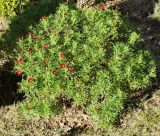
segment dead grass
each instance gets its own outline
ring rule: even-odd
[[[153,96],[151,99],[146,100],[142,100],[142,104],[138,107],[140,108],[134,109],[135,110],[130,109],[126,116],[125,114],[121,120],[122,123],[121,124],[118,128],[111,128],[107,130],[91,130],[87,133],[81,134],[81,136],[101,136],[99,135],[108,136],[159,136],[160,132],[160,90],[158,90]]]
[[[89,130],[79,134],[78,133],[79,130],[77,128],[77,134],[76,132],[72,133],[68,133],[68,135],[92,136],[134,136],[132,135],[139,136],[159,136],[160,132],[160,100],[160,90],[159,90],[153,94],[153,97],[147,100],[142,100],[142,102],[138,109],[130,109],[126,115],[125,113],[121,119],[121,125],[118,127],[113,127],[109,129],[105,130],[99,129],[101,128],[93,129],[93,128]],[[64,134],[64,126],[63,121],[61,122],[63,125],[58,128],[55,126],[55,122],[56,118],[54,117],[49,118],[51,119],[43,119],[39,118],[29,119],[28,120],[20,117],[17,112],[17,109],[15,105],[10,106],[6,107],[1,107],[0,110],[0,135],[5,136],[59,136],[63,134]],[[71,117],[76,117],[80,114],[74,113],[74,115],[68,116],[68,121],[72,122]],[[65,116],[60,115],[62,121],[64,117]],[[79,122],[79,120],[76,121]]]
[[[160,0],[158,0],[156,4],[155,2],[154,9],[154,13],[150,16],[153,18],[160,20]]]
[[[23,135],[30,136],[44,136],[42,135],[49,136],[58,136],[58,131],[55,130],[55,129],[48,126],[46,125],[49,125],[49,121],[48,120],[44,120],[36,118],[27,120],[23,118],[20,117],[17,113],[17,109],[15,105],[11,105],[13,106],[3,107],[0,110],[0,117],[1,115],[0,122],[0,134],[6,136],[25,136]]]
[[[17,108],[16,105],[11,105],[13,106],[1,107],[0,110],[0,135],[13,136],[27,136],[54,136],[67,135],[71,135],[80,133],[90,126],[88,116],[85,114],[84,114],[82,110],[79,110],[73,107],[65,109],[65,112],[59,115],[50,117],[51,118],[46,119],[38,118],[39,117],[35,118],[28,119],[23,117],[18,114],[19,113]]]
[[[9,24],[8,20],[2,17],[0,17],[0,36],[3,34],[8,27],[8,22]]]

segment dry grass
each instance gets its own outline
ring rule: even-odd
[[[34,118],[28,119],[23,117],[18,114],[19,113],[18,110],[15,105],[11,105],[13,106],[1,107],[0,110],[0,135],[11,136],[36,136],[55,136],[76,134],[82,131],[84,131],[87,126],[89,126],[88,117],[87,115],[83,113],[83,111],[75,109],[76,108],[69,108],[65,109],[65,112],[59,115],[50,117],[51,118],[46,119],[38,118]]]
[[[139,108],[135,109],[134,110],[130,109],[126,116],[125,114],[121,120],[122,121],[121,125],[117,128],[113,128],[106,130],[93,130],[83,134],[80,136],[101,136],[99,135],[108,136],[159,136],[160,132],[160,90],[158,90],[153,96],[152,98],[147,100],[143,100],[141,106],[140,104]]]
[[[118,127],[114,127],[107,130],[102,130],[99,128],[95,129],[91,129],[88,131],[79,134],[81,136],[134,136],[132,135],[139,136],[159,136],[160,132],[160,101],[160,90],[159,90],[153,94],[153,97],[147,100],[142,100],[142,102],[140,106],[136,109],[130,109],[127,114],[123,115],[121,119],[121,125]],[[62,127],[56,129],[54,122],[55,118],[53,117],[49,119],[39,119],[41,118],[27,119],[22,118],[17,114],[17,110],[15,105],[10,106],[6,107],[1,107],[0,110],[0,135],[5,136],[25,136],[23,135],[30,136],[59,136],[63,134],[62,132],[64,132]],[[70,133],[67,135],[78,135],[78,134],[78,130],[77,129],[77,133]],[[59,117],[63,118],[63,115]]]
[[[0,36],[8,27],[8,20],[4,18],[0,17]]]
[[[49,136],[58,136],[58,131],[55,130],[55,129],[48,126],[46,125],[49,125],[49,121],[47,120],[37,119],[39,118],[29,119],[27,120],[22,118],[17,114],[17,110],[15,105],[11,105],[13,106],[3,107],[0,110],[0,117],[1,115],[0,122],[0,134],[6,136],[25,136],[23,135],[30,136],[44,136],[42,135]]]
[[[156,2],[154,7],[154,11],[153,15],[150,16],[156,19],[160,20],[160,0],[158,0],[157,4]]]

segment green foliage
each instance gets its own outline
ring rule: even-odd
[[[0,3],[0,17],[4,14],[3,11],[4,13],[4,8],[3,1],[1,0]]]
[[[124,103],[132,90],[136,89],[145,88],[151,84],[151,79],[156,76],[154,61],[148,51],[139,50],[138,47],[139,34],[134,30],[127,21],[120,16],[117,12],[106,9],[105,10],[101,7],[97,9],[92,8],[76,9],[75,6],[63,4],[57,11],[56,15],[42,16],[40,22],[36,28],[30,28],[31,32],[24,38],[20,38],[18,41],[19,50],[17,53],[15,69],[16,73],[20,76],[22,76],[22,81],[20,84],[19,92],[25,93],[26,101],[20,105],[21,112],[28,116],[39,116],[46,117],[55,112],[60,111],[60,107],[63,105],[63,101],[58,101],[63,97],[73,101],[73,104],[78,107],[83,108],[92,117],[93,121],[102,127],[105,127],[111,125],[123,108]]]
[[[0,16],[4,16],[8,17],[13,16],[17,13],[21,13],[22,12],[24,7],[30,3],[30,2],[34,0],[1,0],[0,3]]]

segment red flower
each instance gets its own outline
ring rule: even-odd
[[[40,19],[43,20],[47,18],[47,16],[41,16]]]
[[[22,62],[24,61],[24,58],[20,58],[19,61]]]
[[[31,83],[32,83],[33,79],[34,78],[29,77],[31,78],[28,78],[28,82]]]
[[[66,56],[62,53],[61,55],[60,53],[60,58],[64,59],[65,57]]]
[[[21,76],[22,75],[22,71],[20,70],[19,70],[16,72],[18,76]]]
[[[47,45],[46,43],[43,47],[44,49],[48,49],[49,47],[48,43]]]
[[[48,62],[47,58],[46,60],[45,58],[44,63],[47,64]]]
[[[58,73],[58,70],[54,70],[51,72],[55,75],[58,75],[59,71]]]
[[[104,5],[99,5],[98,8],[98,10],[102,10],[101,11],[105,10],[105,9]]]
[[[24,58],[20,58],[20,59],[16,61],[16,65],[17,64],[24,62]]]
[[[73,67],[72,66],[68,66],[68,70],[71,71],[73,70]]]
[[[65,68],[66,64],[62,63],[60,65],[61,68]]]
[[[68,14],[66,13],[64,13],[64,16],[68,16]]]

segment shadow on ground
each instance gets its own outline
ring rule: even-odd
[[[12,73],[8,71],[4,71],[0,72],[0,106],[6,106],[14,103],[18,101],[22,101],[24,99],[24,95],[22,94],[17,93],[18,86],[18,82],[22,81],[21,80],[21,78],[17,76],[18,75]]]

